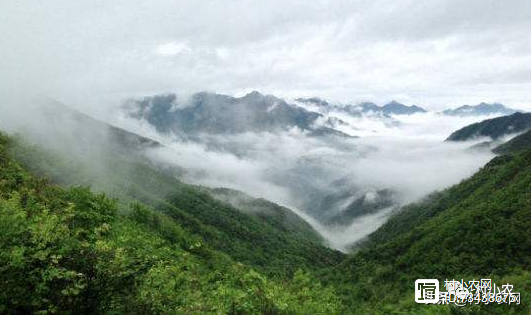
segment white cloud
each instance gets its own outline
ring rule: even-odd
[[[307,137],[301,131],[294,129],[284,133],[247,133],[231,135],[201,135],[196,142],[178,140],[173,137],[160,135],[142,121],[132,120],[117,120],[120,125],[142,134],[148,135],[164,143],[165,147],[151,151],[149,157],[156,163],[183,167],[184,173],[181,178],[187,182],[214,187],[226,187],[243,191],[255,197],[262,197],[293,209],[306,220],[328,240],[333,247],[344,250],[351,243],[361,239],[384,223],[391,209],[359,218],[347,226],[326,226],[321,222],[325,217],[342,210],[337,208],[316,209],[323,197],[347,191],[349,198],[341,197],[340,203],[347,205],[354,200],[350,197],[365,195],[370,199],[376,191],[388,189],[396,193],[396,205],[403,205],[417,200],[436,190],[440,190],[457,183],[475,172],[494,156],[491,152],[466,150],[476,142],[447,143],[443,141],[451,131],[473,122],[473,118],[452,117],[427,113],[400,117],[402,124],[388,127],[376,123],[378,119],[369,117],[356,118],[356,133],[365,134],[362,138],[337,140]]]
[[[474,0],[470,1],[321,1],[171,1],[167,0],[151,1],[65,1],[42,2],[3,0],[0,15],[1,66],[0,85],[4,92],[15,90],[32,91],[70,102],[80,103],[92,108],[111,104],[121,97],[159,92],[212,90],[232,94],[255,89],[285,97],[316,95],[343,101],[372,100],[382,102],[395,99],[432,108],[484,101],[499,101],[530,109],[531,99],[531,42],[527,40],[531,22],[531,3],[525,0],[507,2]]]
[[[160,45],[156,48],[155,52],[160,55],[165,56],[173,56],[183,52],[189,52],[190,48],[184,43],[173,42],[169,42]]]

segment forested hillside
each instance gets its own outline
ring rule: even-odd
[[[0,134],[0,272],[0,313],[232,313],[305,314],[308,310],[322,314],[339,313],[339,302],[332,290],[322,286],[303,271],[297,271],[291,280],[272,280],[249,267],[236,262],[227,255],[212,248],[210,239],[190,234],[190,226],[183,226],[168,215],[155,212],[147,206],[137,203],[122,207],[128,214],[119,214],[117,201],[82,187],[62,188],[31,175],[7,153],[16,145],[12,139]]]
[[[172,170],[160,170],[142,155],[142,149],[131,145],[147,141],[135,140],[135,135],[77,114],[66,112],[64,120],[73,115],[76,119],[76,137],[60,137],[64,147],[45,149],[41,146],[35,145],[19,136],[10,148],[10,153],[26,167],[40,176],[50,178],[52,182],[67,186],[74,185],[88,185],[100,192],[104,192],[120,200],[120,206],[127,208],[128,203],[138,201],[171,218],[192,233],[201,236],[214,248],[226,253],[239,262],[247,263],[268,274],[287,276],[301,267],[311,269],[326,267],[337,263],[344,255],[323,245],[323,241],[308,224],[301,224],[302,219],[281,222],[267,219],[262,215],[250,209],[251,203],[240,209],[217,200],[202,188],[182,183],[174,175]],[[62,135],[59,129],[56,139]],[[280,208],[286,212],[292,212],[288,209]]]
[[[498,146],[493,149],[493,152],[497,154],[503,154],[514,153],[526,150],[527,148],[531,147],[531,131],[527,131]]]
[[[338,288],[345,301],[353,310],[363,314],[399,310],[403,312],[470,314],[474,313],[517,314],[529,313],[531,293],[531,275],[528,269],[531,263],[531,231],[528,226],[531,221],[531,148],[527,147],[523,152],[496,157],[472,177],[448,189],[430,196],[421,202],[407,206],[393,216],[367,240],[365,246],[326,275],[330,283],[339,283]],[[460,309],[443,306],[431,306],[419,305],[414,302],[413,285],[416,279],[471,279],[492,278],[495,283],[511,283],[522,295],[522,305],[501,305],[467,306]]]

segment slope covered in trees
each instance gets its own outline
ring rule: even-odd
[[[211,313],[233,313],[304,314],[309,310],[319,314],[339,313],[339,302],[332,290],[311,279],[308,273],[297,271],[291,280],[274,281],[247,266],[237,263],[227,255],[212,248],[207,240],[195,235],[165,214],[160,214],[139,203],[130,204],[126,215],[118,213],[118,203],[102,194],[93,194],[89,189],[80,187],[62,188],[34,177],[7,154],[14,141],[0,133],[0,269],[0,313],[7,313]]]
[[[56,141],[63,144],[60,148],[48,144],[49,150],[30,143],[19,137],[10,148],[10,153],[27,168],[38,175],[50,178],[52,182],[67,186],[74,185],[89,185],[97,191],[104,192],[122,201],[122,205],[138,201],[175,220],[190,232],[201,236],[215,248],[226,253],[239,262],[247,263],[268,274],[285,276],[291,274],[300,267],[311,269],[326,267],[337,263],[345,255],[322,245],[323,241],[309,225],[301,223],[302,219],[281,222],[269,219],[248,209],[238,209],[227,203],[217,200],[202,188],[182,183],[174,176],[177,171],[166,169],[162,170],[143,156],[143,146],[135,146],[139,143],[147,143],[152,147],[160,144],[145,141],[140,138],[135,140],[135,135],[105,124],[74,112],[62,112],[63,117],[53,117],[74,124],[75,136],[69,135],[61,129],[48,131]],[[289,211],[291,217],[296,216],[288,209],[282,207],[282,211]]]
[[[531,147],[522,152],[498,157],[494,159],[472,177],[444,191],[432,195],[421,202],[407,206],[390,218],[388,222],[371,235],[363,248],[336,267],[327,275],[330,283],[336,283],[347,304],[361,313],[373,313],[377,311],[400,310],[404,312],[433,313],[471,313],[520,314],[529,312],[531,293],[531,275],[528,269],[531,263],[531,231],[528,226],[531,221]],[[416,279],[471,279],[492,278],[495,283],[511,283],[522,295],[522,305],[508,305],[467,306],[460,311],[447,306],[434,306],[417,305],[414,301],[414,283]]]
[[[299,237],[306,240],[312,240],[319,245],[323,242],[323,238],[313,229],[309,223],[305,221],[298,215],[291,210],[287,208],[262,198],[254,198],[240,191],[226,188],[211,188],[201,187],[201,189],[207,191],[210,195],[216,199],[227,203],[244,212],[253,214],[279,228],[289,232],[293,236]]]
[[[497,154],[503,154],[514,153],[522,151],[527,148],[531,147],[531,131],[527,131],[496,147],[492,151]]]

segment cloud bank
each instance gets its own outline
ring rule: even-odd
[[[466,150],[476,142],[449,143],[443,141],[450,132],[474,120],[481,120],[481,117],[471,118],[451,117],[428,113],[398,117],[400,124],[387,127],[377,123],[376,117],[355,117],[362,122],[354,131],[369,134],[362,138],[310,137],[295,128],[287,132],[244,133],[229,135],[213,135],[203,134],[190,141],[175,136],[159,134],[144,122],[122,117],[115,122],[124,127],[153,137],[166,146],[150,151],[148,156],[154,162],[163,166],[178,166],[185,171],[180,176],[184,181],[211,187],[226,187],[242,191],[254,197],[262,197],[293,209],[304,218],[329,241],[331,246],[343,250],[373,231],[385,221],[393,208],[382,209],[376,213],[361,216],[348,225],[326,224],[327,219],[339,213],[355,199],[364,196],[370,201],[379,190],[390,190],[394,192],[394,205],[399,206],[416,201],[434,191],[444,189],[471,175],[494,156],[490,151],[476,151]],[[324,207],[319,206],[327,196],[337,198],[334,206]],[[338,197],[338,191],[345,194]]]
[[[123,97],[170,91],[192,92],[206,90],[235,94],[256,90],[285,97],[320,96],[339,101],[371,100],[381,103],[394,99],[410,104],[414,103],[433,109],[464,104],[499,101],[516,107],[531,109],[531,42],[527,40],[531,22],[531,2],[524,0],[502,2],[491,0],[417,2],[411,0],[395,1],[266,1],[139,1],[70,1],[62,0],[37,3],[24,0],[3,0],[0,12],[0,39],[2,46],[0,53],[0,88],[6,93],[18,88],[27,93],[40,93],[71,104],[80,104],[93,113],[102,115],[107,112],[101,108],[110,106]]]

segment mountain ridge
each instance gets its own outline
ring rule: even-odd
[[[167,133],[172,132],[178,135],[197,134],[201,133],[214,134],[231,134],[247,132],[272,132],[297,128],[314,136],[329,135],[348,136],[340,131],[324,126],[318,126],[315,121],[323,115],[299,107],[293,106],[283,100],[271,95],[264,95],[256,91],[254,91],[239,98],[221,94],[202,92],[194,94],[188,101],[180,102],[176,94],[171,93],[152,96],[139,99],[129,99],[123,107],[129,117],[140,120],[144,119],[156,128],[158,132]]]
[[[413,285],[416,279],[463,279],[467,280],[489,278],[496,283],[511,283],[522,295],[522,305],[466,305],[466,311],[474,313],[505,314],[528,313],[531,274],[527,268],[531,262],[529,254],[531,247],[528,225],[531,215],[531,205],[528,200],[531,195],[531,145],[524,149],[494,158],[474,175],[458,184],[429,196],[419,202],[408,205],[395,212],[384,225],[370,235],[360,247],[344,261],[323,274],[328,283],[338,283],[337,288],[345,298],[345,302],[360,313],[376,313],[391,310],[398,312],[426,314],[436,313],[453,314],[452,309],[438,306],[437,312],[415,303]]]
[[[270,203],[253,200],[242,209],[236,208],[225,202],[214,199],[210,193],[197,186],[186,184],[177,179],[172,169],[161,169],[143,156],[142,149],[134,147],[136,140],[120,144],[115,140],[123,138],[112,136],[118,129],[118,134],[126,132],[128,140],[135,140],[136,135],[108,125],[85,115],[62,109],[61,115],[52,116],[56,130],[48,129],[48,136],[65,143],[61,149],[52,147],[45,149],[33,142],[29,143],[22,138],[12,142],[10,153],[23,165],[36,174],[50,178],[54,183],[67,186],[76,185],[90,185],[94,189],[120,199],[124,208],[131,202],[139,202],[177,221],[185,228],[199,234],[217,250],[226,253],[237,261],[250,264],[266,273],[276,273],[293,272],[297,265],[303,267],[305,259],[310,267],[319,261],[324,265],[332,264],[344,255],[339,252],[325,247],[322,240],[314,229],[289,209]],[[60,123],[69,121],[76,134],[65,134]],[[258,214],[252,211],[251,206],[260,207],[269,211]],[[264,252],[275,258],[265,262],[261,256]],[[275,217],[269,218],[263,213],[274,213]],[[232,242],[224,242],[228,238],[232,238]],[[291,220],[280,221],[285,217]],[[32,138],[38,141],[43,138]]]
[[[491,103],[481,102],[480,104],[474,105],[463,105],[459,107],[452,109],[447,109],[442,112],[443,114],[453,116],[477,116],[500,115],[509,115],[519,111],[505,106],[500,103]]]
[[[327,101],[317,97],[313,97],[311,98],[299,98],[295,99],[297,102],[313,104],[323,108],[335,109],[341,111],[345,110],[346,111],[353,115],[358,116],[363,113],[370,114],[368,113],[387,115],[408,115],[427,112],[426,110],[416,105],[405,105],[394,100],[381,106],[371,102],[362,102],[358,104],[347,104],[343,105],[333,104]]]
[[[489,137],[494,140],[509,134],[522,132],[530,128],[531,128],[531,113],[525,113],[515,112],[513,114],[485,120],[466,126],[453,132],[445,141],[462,141],[471,140],[478,137]]]

